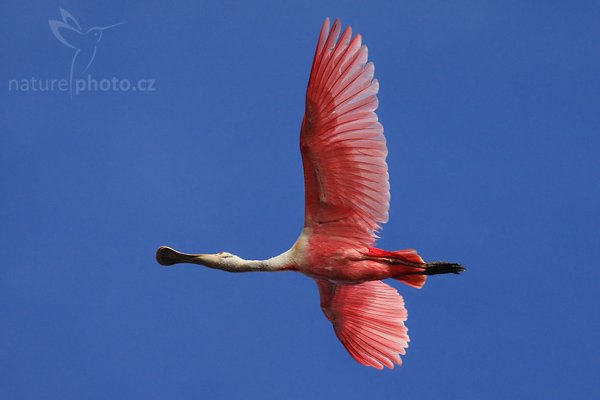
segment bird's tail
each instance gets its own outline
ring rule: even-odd
[[[421,288],[425,283],[428,275],[452,273],[458,274],[464,270],[464,267],[457,263],[441,262],[425,262],[414,249],[408,249],[396,251],[389,251],[373,248],[369,248],[368,256],[378,260],[383,261],[393,266],[393,274],[391,278],[398,280],[412,287]]]

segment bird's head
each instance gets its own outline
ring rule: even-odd
[[[233,254],[226,252],[221,252],[213,254],[188,254],[179,252],[167,246],[161,246],[156,253],[156,258],[159,264],[164,266],[168,266],[180,263],[190,263],[202,265],[213,268],[218,268],[220,269],[230,267],[232,268],[242,263],[243,259]]]
[[[103,31],[101,29],[97,28],[92,28],[88,31],[88,35],[97,43],[101,41]]]
[[[86,33],[90,37],[97,43],[100,42],[100,41],[102,37],[103,31],[123,24],[122,22],[120,23],[114,24],[109,26],[101,27],[93,27],[89,29]]]

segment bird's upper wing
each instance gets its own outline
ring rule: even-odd
[[[372,63],[367,63],[367,47],[361,44],[361,35],[352,37],[351,27],[347,27],[340,38],[340,21],[336,20],[330,30],[327,18],[321,30],[311,70],[306,97],[306,108],[301,130],[300,141],[305,177],[305,227],[311,227],[314,234],[322,234],[328,240],[350,245],[371,245],[375,239],[374,234],[380,227],[381,223],[387,222],[390,195],[386,160],[387,150],[382,127],[375,113],[377,106],[378,81],[373,79],[374,67]]]
[[[380,281],[369,281],[361,284],[349,285],[339,284],[324,280],[317,280],[321,301],[321,307],[325,315],[331,322],[337,336],[351,356],[359,363],[379,369],[384,367],[393,368],[394,364],[402,365],[399,354],[404,355],[408,345],[409,339],[404,322],[407,318],[407,312],[405,308],[403,299],[395,289]]]

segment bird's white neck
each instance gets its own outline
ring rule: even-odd
[[[277,266],[270,259],[264,260],[247,260],[240,257],[236,257],[234,258],[227,258],[214,261],[200,260],[199,264],[201,264],[210,268],[218,269],[229,272],[272,272],[278,270]]]
[[[167,247],[162,247],[158,249],[156,257],[159,263],[167,266],[179,263],[190,263],[202,265],[213,269],[217,269],[229,272],[271,272],[289,270],[294,270],[295,267],[289,250],[277,256],[264,260],[247,260],[237,256],[226,253],[208,254],[188,254],[179,252]]]

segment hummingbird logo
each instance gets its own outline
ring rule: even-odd
[[[56,20],[49,20],[49,25],[52,32],[59,41],[66,46],[74,50],[73,58],[71,62],[69,78],[70,88],[70,92],[72,93],[74,75],[78,76],[86,72],[91,65],[96,55],[98,44],[102,37],[103,31],[123,24],[123,22],[103,27],[96,26],[84,31],[74,16],[65,9],[59,8],[62,19],[62,21]]]

